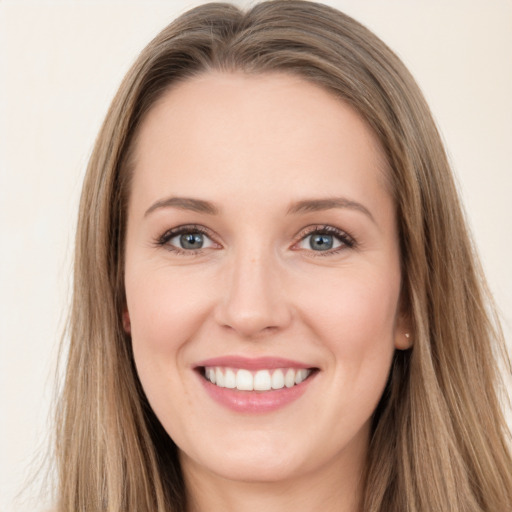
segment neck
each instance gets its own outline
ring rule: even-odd
[[[313,510],[321,510],[325,512],[359,512],[362,494],[362,479],[364,464],[341,467],[329,465],[318,470],[285,480],[266,482],[230,480],[198,467],[189,459],[183,466],[187,492],[188,512],[237,512],[241,510],[245,512],[281,512],[291,510],[295,512],[309,512]]]

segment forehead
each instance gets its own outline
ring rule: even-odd
[[[156,193],[173,192],[174,187],[182,187],[181,193],[192,194],[203,186],[218,189],[226,188],[227,198],[235,191],[252,186],[252,191],[285,189],[293,195],[303,195],[306,188],[317,194],[329,195],[333,181],[342,176],[354,178],[352,185],[347,181],[344,187],[387,188],[388,169],[384,153],[376,136],[359,114],[347,104],[322,88],[294,75],[279,73],[254,75],[213,72],[203,74],[176,85],[166,91],[143,120],[134,148],[134,189],[141,187]]]

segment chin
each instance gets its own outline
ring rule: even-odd
[[[215,472],[220,476],[228,480],[251,483],[273,483],[287,480],[296,476],[301,465],[295,465],[292,461],[282,460],[277,460],[275,457],[264,460],[253,460],[246,457],[234,460],[230,457],[225,457],[219,467],[210,469]]]
[[[292,478],[305,469],[305,460],[298,455],[297,450],[276,450],[273,444],[265,448],[259,443],[252,443],[239,447],[233,446],[213,452],[203,452],[192,462],[186,454],[181,454],[182,465],[186,458],[196,466],[201,466],[202,470],[228,480],[256,483],[268,483],[282,481]]]

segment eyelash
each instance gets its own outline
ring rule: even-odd
[[[354,248],[357,246],[355,239],[346,232],[330,225],[314,225],[308,227],[301,231],[297,237],[297,241],[292,245],[295,247],[309,236],[314,234],[321,235],[328,235],[337,238],[341,244],[338,248],[322,251],[307,250],[315,257],[319,256],[322,257],[337,254],[342,250]],[[154,243],[156,247],[164,247],[168,250],[178,255],[193,256],[202,254],[205,248],[195,249],[183,249],[174,245],[170,245],[169,241],[178,236],[185,234],[199,234],[204,235],[213,241],[214,236],[211,231],[200,225],[184,225],[168,230],[156,239]],[[213,243],[220,247],[215,241]],[[293,249],[297,251],[302,249]]]
[[[169,244],[170,240],[182,234],[199,234],[204,235],[210,239],[213,240],[212,232],[204,227],[199,225],[184,225],[168,230],[155,240],[155,245],[159,247],[164,247],[171,252],[179,255],[192,256],[201,254],[204,250],[203,248],[192,250],[186,250],[176,246]]]
[[[334,255],[344,250],[356,248],[356,242],[354,238],[346,232],[340,229],[330,225],[314,225],[306,228],[300,233],[298,241],[293,245],[295,246],[304,240],[309,236],[316,234],[317,235],[328,235],[337,238],[341,243],[340,247],[324,251],[313,251],[312,249],[308,250],[314,257],[325,257]]]

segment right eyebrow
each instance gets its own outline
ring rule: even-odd
[[[149,207],[144,214],[144,218],[157,209],[171,207],[186,210],[214,215],[218,214],[219,212],[218,208],[212,203],[204,200],[186,197],[169,197],[158,200]]]
[[[288,210],[288,214],[301,214],[311,212],[322,211],[337,208],[346,208],[358,211],[366,215],[371,220],[376,223],[375,219],[371,212],[361,203],[342,197],[326,197],[328,198],[312,199],[308,199],[292,204]]]

